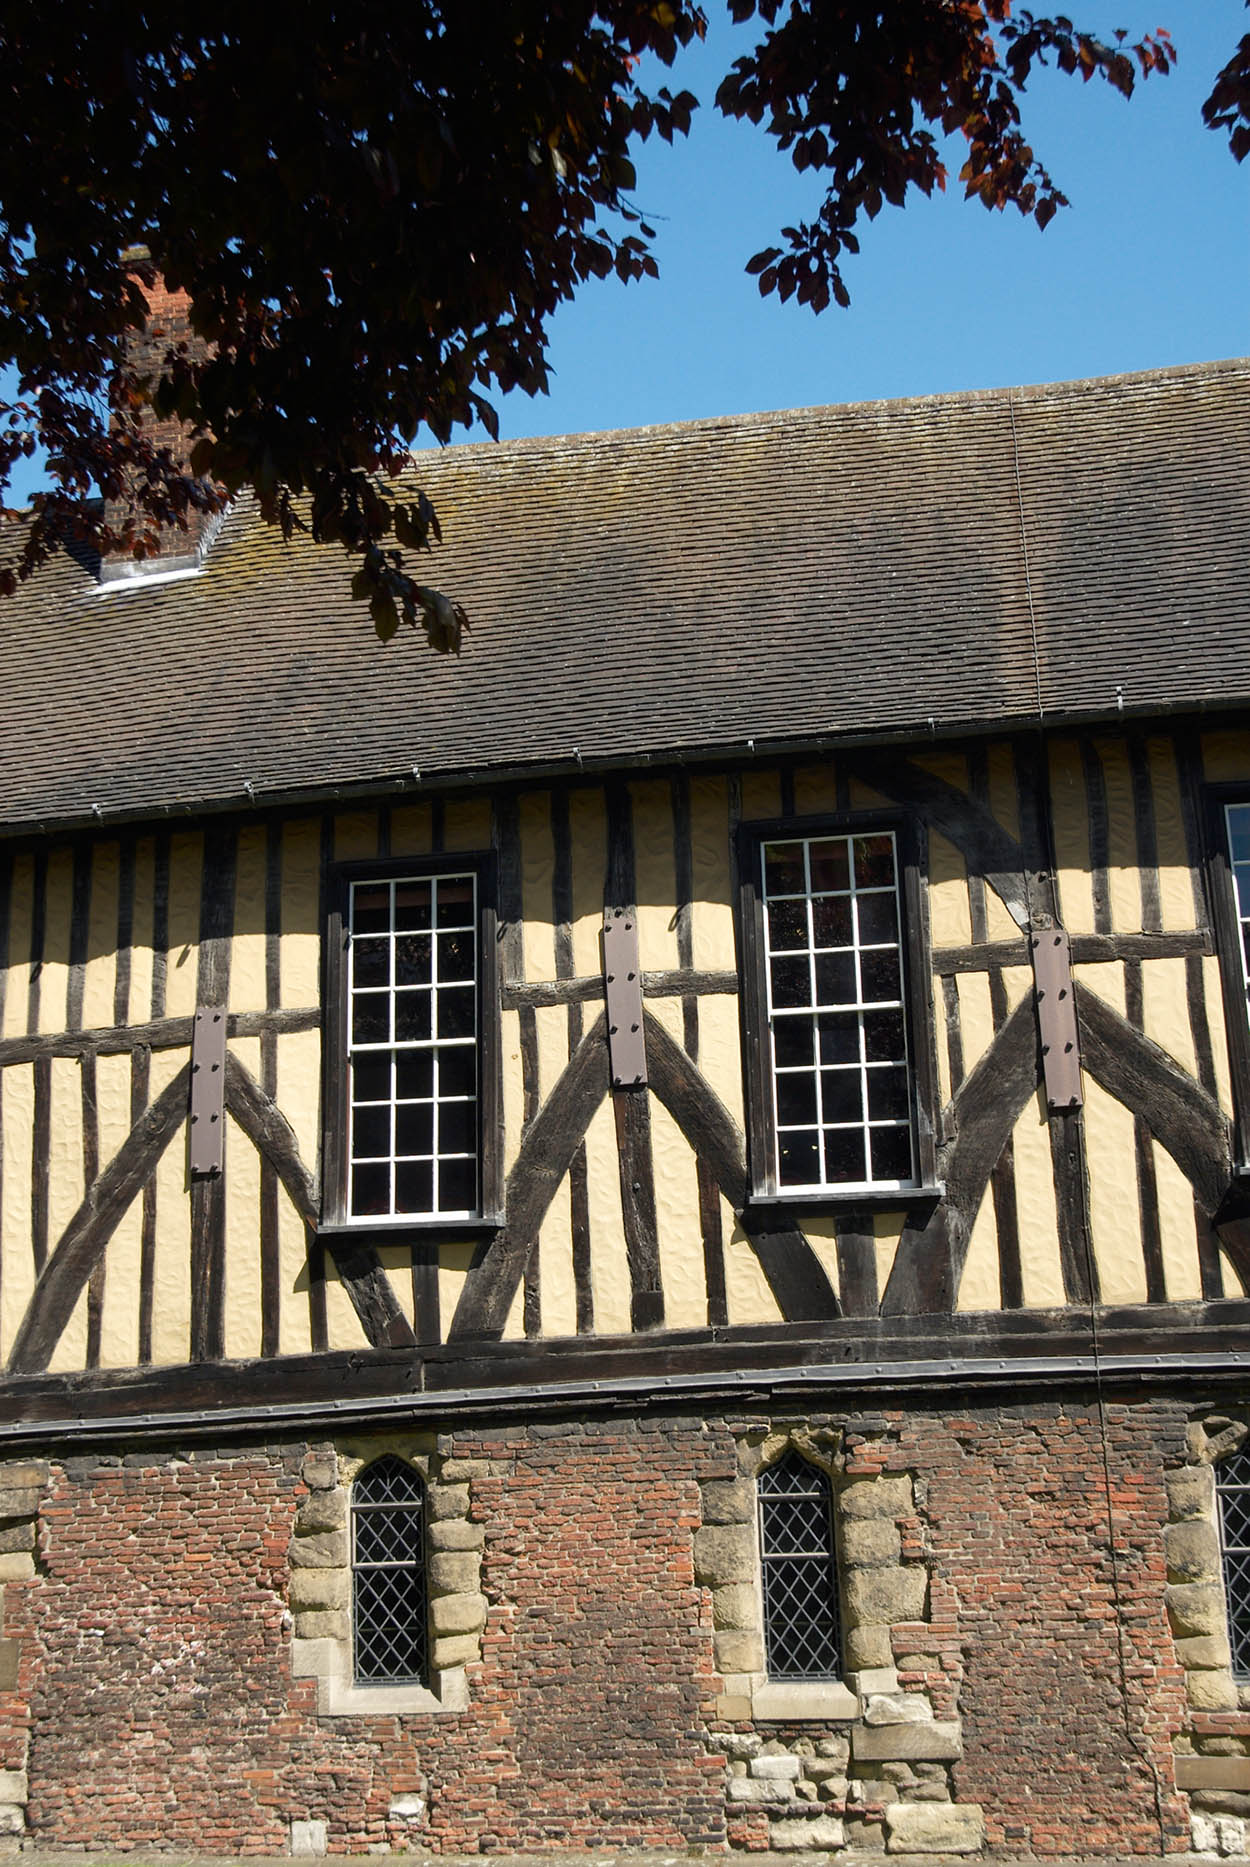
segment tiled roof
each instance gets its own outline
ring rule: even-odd
[[[492,773],[688,758],[830,738],[970,730],[1038,717],[1092,716],[1250,701],[1250,361],[1063,385],[797,411],[423,454],[416,472],[438,508],[447,543],[419,573],[465,603],[474,627],[460,658],[439,658],[411,633],[379,646],[363,606],[350,601],[345,558],[300,539],[285,546],[244,501],[230,514],[199,575],[103,593],[90,573],[62,558],[0,609],[7,704],[0,719],[0,828],[143,814],[400,780],[472,781]]]

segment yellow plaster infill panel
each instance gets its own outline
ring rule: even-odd
[[[224,1151],[226,1182],[226,1252],[224,1310],[225,1358],[232,1360],[253,1359],[261,1354],[261,1295],[259,1229],[261,1165],[259,1153],[245,1134],[228,1115]]]
[[[609,1100],[598,1108],[588,1127],[586,1139],[591,1256],[591,1281],[595,1334],[625,1334],[631,1331],[631,1289],[625,1247],[614,1114]]]
[[[1100,739],[1095,743],[1102,762],[1107,801],[1109,864],[1109,893],[1113,929],[1118,932],[1139,931],[1143,923],[1137,849],[1136,818],[1129,757],[1125,745],[1119,740]]]
[[[835,1222],[829,1215],[820,1214],[802,1217],[800,1228],[825,1272],[831,1287],[840,1296],[840,1284]]]
[[[278,1197],[279,1288],[278,1351],[281,1355],[310,1353],[312,1348],[306,1228],[284,1190],[280,1186]]]
[[[580,788],[570,791],[569,802],[573,908],[572,939],[574,974],[586,978],[601,973],[601,942],[606,864],[606,815],[602,791],[596,788]]]
[[[676,927],[676,881],[672,792],[669,782],[650,780],[631,783],[629,787],[633,805],[636,893],[641,968],[648,971],[677,968],[679,961]]]
[[[1142,965],[1143,1022],[1146,1035],[1167,1052],[1191,1075],[1197,1075],[1197,1065],[1188,1013],[1185,959],[1178,957],[1144,961]]]
[[[327,1249],[325,1256],[324,1290],[325,1294],[327,1343],[331,1351],[348,1350],[367,1347],[367,1338],[339,1274],[332,1253]]]
[[[449,851],[476,851],[489,849],[491,841],[491,814],[489,800],[482,795],[447,800],[444,812],[444,848]]]
[[[1228,1298],[1243,1297],[1246,1293],[1238,1273],[1227,1255],[1221,1251],[1220,1258],[1224,1296]]]
[[[280,1034],[276,1043],[276,1103],[295,1134],[301,1157],[310,1171],[316,1173],[320,1150],[319,1118],[321,1051],[319,1031]]]
[[[399,1307],[415,1334],[415,1309],[412,1272],[413,1266],[413,1248],[407,1244],[396,1244],[390,1245],[383,1243],[377,1247],[378,1260],[392,1287]]]
[[[708,1318],[707,1293],[701,1232],[698,1214],[697,1165],[693,1150],[665,1107],[652,1095],[650,1104],[660,1266],[667,1329],[689,1329],[706,1327]]]
[[[988,976],[981,973],[965,973],[956,976],[965,1073],[969,1075],[993,1042],[994,1030]]]
[[[1201,1301],[1202,1293],[1196,1219],[1192,1185],[1164,1147],[1157,1142],[1152,1142],[1157,1192],[1157,1201],[1166,1295],[1169,1302]]]
[[[1126,1016],[1125,980],[1123,966],[1117,962],[1099,962],[1076,965],[1072,967],[1073,978],[1082,988],[1099,997],[1114,1008],[1122,1016]]]
[[[82,1074],[77,1058],[53,1058],[51,1064],[50,1132],[48,1210],[48,1246],[50,1255],[81,1203],[84,1189]]]
[[[1010,742],[1000,741],[988,747],[987,761],[988,773],[988,802],[991,813],[1002,827],[1014,838],[1018,839],[1020,833],[1019,810],[1019,797],[1013,749]]]
[[[551,1093],[568,1064],[568,1019],[567,1006],[537,1007],[534,1014],[537,1040],[540,1106]]]
[[[24,852],[15,857],[11,876],[8,939],[8,963],[5,986],[3,1037],[24,1035],[27,1029],[33,889],[33,857]]]
[[[1201,743],[1203,770],[1208,783],[1243,783],[1250,779],[1250,737],[1244,731],[1220,730],[1203,733]]]
[[[945,1012],[943,980],[935,973],[930,975],[931,1000],[934,1008],[935,1030],[937,1037],[935,1048],[938,1077],[939,1108],[945,1109],[951,1100],[952,1092],[948,1046],[945,1040]]]
[[[1032,995],[1034,988],[1034,980],[1031,966],[1003,967],[1003,984],[1009,1012],[1014,1011],[1023,999]]]
[[[539,1236],[539,1274],[541,1333],[545,1338],[576,1335],[576,1297],[572,1258],[571,1203],[569,1180],[567,1174],[559,1185],[541,1225]]]
[[[142,1195],[132,1199],[108,1242],[101,1322],[100,1362],[104,1368],[133,1367],[138,1361],[138,1299],[141,1255]],[[107,1166],[130,1132],[131,1059],[126,1056],[101,1056],[97,1061],[97,1088],[101,1164]]]
[[[740,787],[741,815],[743,821],[775,819],[781,816],[780,778],[778,772],[750,769],[742,771]]]
[[[153,1286],[152,1361],[160,1366],[187,1361],[190,1343],[190,1221],[185,1130],[175,1133],[156,1167],[155,1227],[156,1235]],[[149,1098],[154,1102],[189,1058],[189,1049],[179,1049],[152,1053]]]
[[[956,1308],[958,1312],[976,1312],[998,1310],[1001,1306],[1000,1274],[996,1222],[992,1194],[987,1183],[974,1220],[957,1295]]]
[[[228,1005],[232,1011],[264,1010],[266,1002],[266,831],[261,824],[249,824],[240,829],[237,845],[235,902]]]
[[[335,862],[369,860],[378,857],[379,825],[378,812],[374,811],[344,811],[336,814],[333,827],[333,858]]]
[[[63,847],[51,850],[47,862],[44,955],[39,977],[40,995],[39,1026],[40,1032],[57,1032],[65,1029],[68,1021],[66,1016],[72,891],[72,851]]]
[[[192,1016],[196,1007],[203,840],[199,833],[178,833],[171,838],[169,868],[169,942],[166,988],[166,1012],[170,1017]]]
[[[1180,780],[1172,740],[1153,736],[1147,743],[1147,755],[1154,805],[1161,917],[1165,930],[1193,928],[1196,924],[1196,903],[1185,834]]]
[[[966,867],[963,856],[948,839],[936,831],[931,831],[929,838],[929,901],[931,940],[934,948],[970,944],[972,936]]]
[[[320,880],[320,827],[317,819],[303,818],[284,823],[282,839],[280,974],[280,1003],[293,1008],[316,1006],[320,1003],[321,935],[319,908]]]
[[[902,1233],[905,1214],[884,1211],[875,1214],[873,1222],[878,1289],[879,1293],[884,1294],[894,1263]]]
[[[1094,899],[1090,863],[1088,803],[1079,746],[1075,739],[1065,738],[1053,741],[1048,751],[1055,861],[1060,924],[1071,934],[1089,934],[1095,931]]]
[[[853,811],[876,810],[889,807],[892,800],[856,777],[852,777],[850,785],[850,806]]]
[[[6,1362],[34,1288],[35,1278],[31,1242],[34,1076],[33,1065],[14,1065],[0,1072],[0,1105],[3,1115],[3,1179],[0,1185],[0,1354]]]
[[[693,899],[691,917],[693,963],[696,970],[733,970],[736,966],[729,849],[728,787],[724,777],[692,778],[690,800]]]
[[[111,841],[96,845],[93,852],[91,894],[88,921],[87,953],[83,981],[83,1026],[88,1029],[113,1026],[119,891],[118,845]]]
[[[1147,1301],[1147,1290],[1136,1185],[1136,1148],[1134,1120],[1132,1114],[1087,1074],[1084,1085],[1086,1144],[1091,1238],[1102,1299],[1107,1304],[1129,1304]]]
[[[529,980],[545,980],[555,977],[553,909],[553,848],[550,818],[550,797],[547,791],[522,795],[519,805],[519,822],[522,888],[522,959],[523,977]]]
[[[737,1224],[732,1209],[722,1201],[725,1277],[728,1321],[730,1326],[745,1326],[775,1323],[784,1320],[751,1242]]]
[[[992,942],[1018,940],[1022,935],[1022,929],[1012,916],[1001,897],[987,882],[985,888],[986,922],[987,939]]]
[[[520,1015],[517,1010],[504,1009],[501,1019],[501,1035],[502,1092],[504,1125],[504,1175],[511,1171],[521,1144],[524,1109],[524,1092],[520,1048]]]
[[[129,1007],[123,1014],[129,1023],[145,1022],[151,1015],[153,966],[152,932],[154,844],[152,838],[143,838],[136,845],[134,879],[134,899],[130,964]]]
[[[1213,955],[1202,958],[1204,996],[1211,1039],[1217,1098],[1222,1109],[1231,1116],[1233,1109],[1230,1069],[1224,1015],[1222,989],[1218,958]]]
[[[48,1362],[48,1372],[53,1374],[76,1372],[85,1369],[88,1328],[88,1290],[85,1285],[79,1295],[69,1319]]]
[[[970,792],[970,778],[967,760],[963,753],[953,748],[944,748],[924,751],[913,754],[909,762],[960,791],[966,793]]]
[[[725,1106],[740,1132],[744,1124],[742,1058],[737,996],[716,994],[703,996],[696,1001],[699,1039],[698,1067],[711,1088]]]
[[[1066,1303],[1059,1254],[1056,1207],[1048,1125],[1044,1101],[1039,1092],[1028,1099],[1012,1134],[1020,1237],[1023,1294],[1026,1307],[1054,1307]]]
[[[454,1241],[440,1244],[438,1254],[438,1278],[440,1317],[443,1339],[446,1340],[474,1257],[475,1247],[473,1241]]]
[[[818,765],[799,768],[794,772],[794,789],[796,814],[803,815],[833,814],[837,809],[836,772],[831,761]]]
[[[399,805],[392,809],[390,820],[390,852],[392,857],[423,856],[432,852],[432,810],[428,800],[415,803]]]
[[[525,1335],[524,1322],[524,1279],[517,1289],[502,1331],[502,1339],[508,1341],[523,1340]]]

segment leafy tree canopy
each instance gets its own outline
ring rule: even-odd
[[[442,441],[477,420],[495,433],[491,392],[546,387],[546,321],[587,277],[652,275],[651,231],[631,203],[635,139],[684,133],[697,100],[645,75],[673,65],[705,23],[694,0],[410,0],[402,7],[310,0],[174,9],[139,0],[119,11],[78,0],[56,7],[16,0],[0,27],[0,364],[17,367],[17,399],[0,407],[0,493],[17,458],[46,447],[54,485],[35,497],[17,556],[0,576],[6,594],[68,539],[142,556],[157,549],[161,529],[192,523],[250,483],[271,522],[343,544],[360,560],[353,586],[386,636],[404,619],[422,626],[436,647],[454,647],[465,619],[457,606],[416,580],[417,553],[439,535],[433,508],[398,477],[422,426]],[[761,288],[819,309],[849,300],[841,268],[863,217],[946,183],[941,137],[960,133],[966,194],[1047,221],[1066,202],[1026,138],[1021,105],[1029,74],[1042,63],[1131,92],[1139,78],[1168,71],[1174,56],[1168,34],[1101,39],[1060,16],[1037,17],[996,0],[729,0],[735,19],[758,21],[758,42],[722,80],[717,107],[760,125],[823,192],[813,217],[748,262]],[[1218,77],[1204,113],[1242,159],[1250,148],[1250,33]],[[157,277],[190,296],[188,338],[136,346]],[[190,437],[189,463],[167,441],[172,420]]]

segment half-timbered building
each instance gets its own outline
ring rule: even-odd
[[[330,1852],[619,1846],[1064,1854],[1241,1851],[1250,1799],[1250,610],[1250,365],[1222,364],[1073,385],[756,416],[422,456],[447,541],[428,572],[473,621],[458,658],[372,637],[341,556],[271,534],[242,499],[212,539],[126,576],[65,555],[2,610],[6,703],[0,726],[0,1818],[12,1835],[65,1846]]]

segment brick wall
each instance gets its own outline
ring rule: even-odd
[[[709,1597],[693,1580],[701,1483],[734,1476],[730,1423],[658,1418],[461,1433],[439,1441],[442,1451],[493,1462],[473,1486],[472,1515],[486,1525],[482,1583],[491,1610],[466,1714],[318,1719],[315,1681],[292,1681],[287,1653],[286,1564],[305,1446],[204,1449],[55,1460],[42,1515],[37,1577],[6,1586],[4,1635],[21,1643],[16,1691],[0,1709],[30,1729],[28,1826],[35,1838],[62,1846],[169,1846],[196,1852],[285,1852],[292,1821],[325,1822],[331,1852],[413,1844],[450,1852],[599,1846],[724,1846],[724,1753],[708,1735],[717,1693]],[[928,1621],[895,1630],[896,1658],[925,1674],[940,1715],[962,1718],[964,1758],[952,1768],[956,1799],[984,1807],[988,1842],[1016,1853],[1156,1853],[1185,1846],[1185,1806],[1172,1789],[1171,1738],[1183,1721],[1183,1686],[1163,1612],[1164,1461],[1183,1457],[1183,1410],[1157,1401],[1109,1409],[1108,1457],[1117,1561],[1108,1556],[1103,1454],[1097,1411],[1084,1403],[852,1420],[845,1441],[852,1470],[912,1473],[918,1507],[908,1549],[930,1565]],[[390,1810],[405,1794],[423,1803],[418,1835]]]

